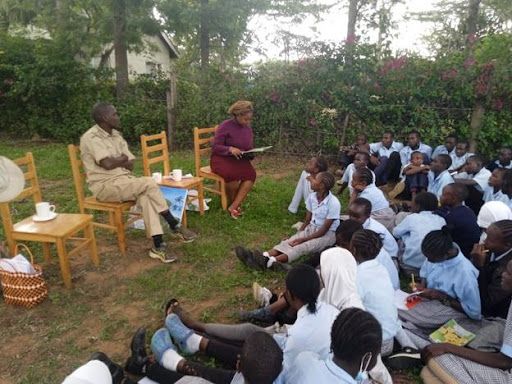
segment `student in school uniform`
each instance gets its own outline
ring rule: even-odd
[[[438,207],[438,202],[436,196],[428,192],[424,192],[417,195],[413,201],[411,209],[413,213],[405,217],[393,230],[394,237],[402,241],[403,247],[403,253],[398,256],[400,267],[408,274],[413,273],[417,274],[426,259],[421,249],[421,244],[425,236],[431,231],[440,229],[447,224],[445,219],[433,213]]]
[[[463,140],[458,142],[454,151],[450,155],[452,162],[451,166],[449,168],[450,173],[460,172],[464,165],[465,165],[468,158],[474,155],[474,153],[469,152],[469,141]]]
[[[486,316],[505,318],[511,302],[511,294],[503,290],[501,286],[501,276],[509,261],[512,260],[512,220],[501,220],[490,224],[486,230],[486,237],[483,244],[475,244],[471,256],[474,265],[479,271],[478,281],[482,306],[482,313]]]
[[[438,155],[442,154],[451,155],[455,149],[458,142],[458,138],[457,135],[453,134],[449,134],[445,139],[444,144],[442,145],[437,146],[432,153],[432,159],[436,158]]]
[[[425,384],[450,384],[454,383],[475,384],[487,383],[500,384],[510,384],[512,380],[512,304],[509,309],[506,323],[502,337],[502,342],[500,350],[495,352],[485,352],[457,346],[448,343],[430,344],[423,352],[424,360],[427,364],[420,373]],[[503,272],[501,285],[502,289],[512,295],[512,260]]]
[[[354,201],[357,198],[364,198],[370,201],[372,208],[371,217],[378,221],[388,229],[392,228],[394,224],[395,215],[394,211],[390,208],[389,202],[384,195],[384,194],[373,182],[373,175],[369,169],[360,169],[362,170],[357,170],[353,176],[352,182],[353,192],[350,198],[350,202]]]
[[[428,175],[430,168],[428,165],[424,164],[424,154],[419,151],[414,151],[411,155],[411,159],[410,163],[403,167],[402,174],[405,179],[405,188],[408,196],[412,196],[412,199],[418,193],[426,191],[429,182]]]
[[[338,193],[341,195],[344,190],[348,187],[349,188],[349,192],[351,195],[353,191],[352,184],[352,180],[354,172],[361,169],[368,168],[369,161],[370,157],[367,152],[357,152],[354,157],[354,161],[346,168],[341,179],[338,183],[342,182]],[[371,170],[373,177],[373,182],[375,182],[375,174]]]
[[[395,336],[401,329],[396,306],[394,302],[394,290],[390,279],[386,269],[376,258],[382,247],[382,240],[378,234],[370,230],[363,229],[354,234],[351,241],[351,251],[358,263],[357,278],[357,286],[360,297],[366,310],[375,316],[381,325],[383,330],[382,356],[386,356],[392,353]]]
[[[419,132],[414,130],[408,134],[407,139],[407,145],[400,151],[400,155],[402,166],[407,165],[411,160],[411,154],[416,151],[418,151],[424,154],[424,159],[426,164],[430,163],[432,152],[432,148],[429,146],[421,142],[421,136]]]
[[[443,190],[440,201],[441,207],[435,213],[444,218],[454,241],[460,248],[463,254],[469,259],[474,244],[478,243],[481,235],[481,230],[477,222],[477,218],[473,211],[463,204],[468,194],[467,189],[464,185],[455,183],[447,185]]]
[[[503,177],[503,181],[502,190],[503,194],[507,196],[509,200],[507,204],[512,211],[512,171],[511,169],[507,169],[504,174]]]
[[[454,183],[453,177],[450,174],[448,170],[451,165],[452,161],[450,156],[446,154],[440,154],[432,159],[430,166],[430,171],[428,174],[428,185],[427,192],[432,192],[439,200],[443,192],[443,190],[446,185]]]
[[[486,168],[490,170],[492,172],[494,169],[499,168],[508,169],[512,169],[512,149],[507,147],[502,147],[499,152],[498,159],[490,163]]]
[[[241,247],[236,247],[235,252],[240,261],[250,267],[265,270],[269,268],[282,268],[281,263],[290,263],[303,255],[322,251],[334,245],[336,241],[335,232],[339,224],[341,205],[338,199],[330,192],[335,182],[334,176],[329,172],[321,172],[310,182],[314,193],[310,194],[306,205],[307,211],[305,220],[298,232],[289,238],[282,241],[267,252],[252,251]]]
[[[288,207],[288,211],[293,214],[297,213],[299,207],[302,200],[306,203],[309,196],[313,191],[311,188],[310,178],[315,178],[318,173],[328,171],[328,165],[326,160],[323,157],[319,156],[317,157],[312,157],[306,164],[305,168],[301,174],[295,190],[293,198]]]
[[[463,169],[464,171],[453,176],[456,183],[461,183],[467,186],[469,194],[467,200],[465,201],[466,205],[472,209],[477,215],[484,202],[483,199],[483,194],[484,190],[488,184],[489,177],[491,176],[491,172],[487,169],[483,167],[483,158],[477,155],[475,155],[468,158],[466,165]]]
[[[289,375],[285,378],[285,383],[296,384],[321,384],[326,383],[355,384],[369,378],[368,372],[376,365],[378,355],[380,351],[382,342],[382,329],[378,321],[369,313],[359,308],[349,308],[342,311],[334,321],[331,332],[331,348],[332,354],[325,360],[316,354],[308,352],[304,352],[299,355],[292,366]]]
[[[382,140],[379,142],[370,144],[370,153],[371,155],[370,162],[376,176],[376,183],[378,186],[386,184],[389,181],[397,181],[399,178],[400,169],[401,169],[400,151],[403,147],[403,144],[394,140],[394,134],[390,131],[383,132]]]
[[[353,220],[362,224],[362,229],[368,229],[377,233],[381,238],[383,245],[376,259],[385,267],[388,272],[390,278],[394,289],[399,289],[400,282],[399,281],[398,271],[393,259],[397,257],[398,253],[398,245],[395,239],[391,234],[384,226],[374,219],[371,218],[371,204],[367,199],[361,198],[356,198],[349,206],[348,213],[350,220]]]
[[[490,201],[500,201],[508,204],[509,200],[508,196],[502,191],[503,183],[504,176],[507,170],[503,168],[495,168],[492,172],[487,185],[484,190],[483,197],[484,202],[486,203]]]

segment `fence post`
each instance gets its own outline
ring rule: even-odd
[[[174,71],[171,71],[169,78],[169,87],[166,92],[166,104],[167,126],[168,148],[170,152],[174,142],[174,135],[176,127],[176,108],[177,96],[176,75]]]

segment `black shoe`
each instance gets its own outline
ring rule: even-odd
[[[251,252],[253,260],[259,268],[260,269],[265,270],[267,269],[267,265],[269,258],[270,257],[264,256],[262,252],[258,250],[254,250],[256,251]]]
[[[235,253],[237,257],[243,264],[252,269],[261,270],[266,268],[266,262],[264,266],[257,262],[254,253],[247,249],[240,246],[235,247]]]
[[[406,347],[397,353],[391,355],[385,360],[385,365],[393,369],[397,370],[401,370],[414,368],[422,365],[420,351],[407,347]]]
[[[269,269],[280,272],[287,272],[293,268],[290,264],[286,263],[282,263],[277,261],[273,263]]]
[[[105,353],[101,352],[96,352],[91,355],[90,360],[98,360],[104,363],[108,368],[112,377],[112,384],[119,384],[123,381],[124,377],[124,372],[123,368],[119,365],[113,362]]]
[[[146,329],[142,327],[137,330],[132,339],[130,347],[131,351],[131,356],[127,360],[125,364],[125,368],[127,372],[137,375],[142,375],[147,361],[147,355],[145,345]]]

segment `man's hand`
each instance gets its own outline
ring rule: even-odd
[[[426,363],[432,358],[445,354],[450,352],[452,345],[448,343],[434,343],[436,344],[431,344],[424,348],[421,352],[422,360]]]
[[[479,243],[475,244],[474,245],[471,254],[472,259],[474,264],[478,267],[484,267],[486,264],[488,260],[488,252],[485,248],[483,244],[477,244]]]
[[[447,298],[450,297],[443,292],[435,289],[431,289],[427,288],[422,291],[421,296],[432,300],[442,300]]]
[[[305,240],[304,238],[298,238],[300,239],[295,239],[289,242],[289,245],[293,247],[302,243],[306,241]]]

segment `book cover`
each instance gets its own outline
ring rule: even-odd
[[[452,319],[435,331],[429,335],[431,340],[436,343],[448,343],[459,346],[464,346],[470,343],[476,336],[459,325],[456,321]]]

